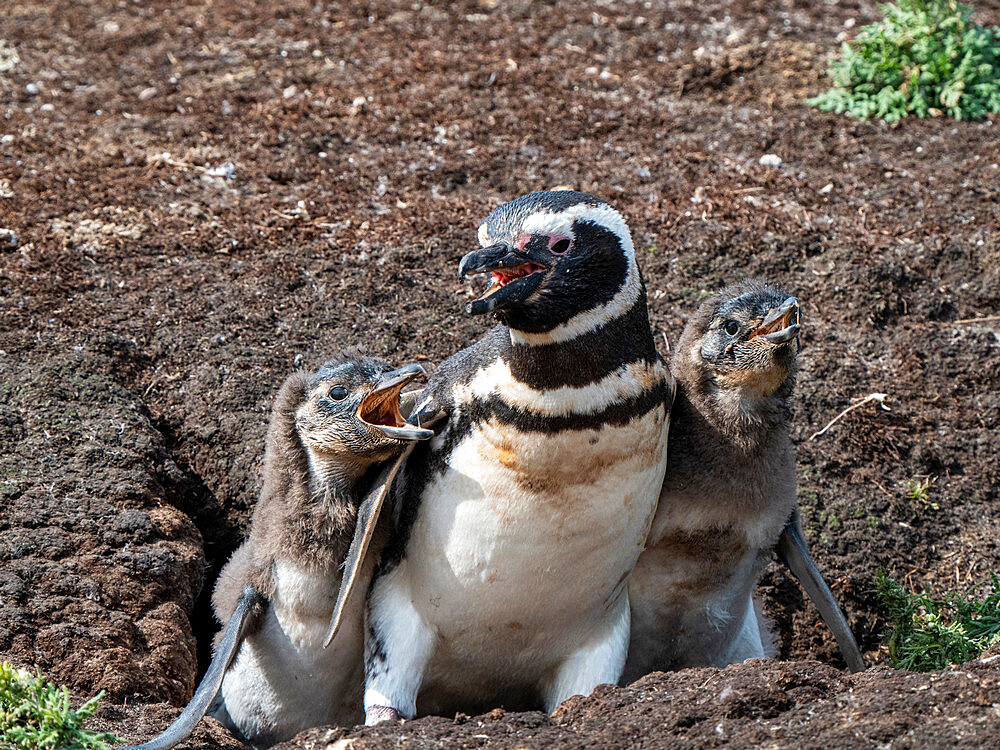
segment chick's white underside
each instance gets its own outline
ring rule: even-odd
[[[352,596],[347,605],[342,627],[328,649],[323,646],[340,581],[339,571],[312,568],[279,560],[275,565],[276,590],[262,617],[261,627],[244,641],[234,662],[224,677],[220,698],[211,713],[255,745],[264,746],[289,738],[303,728],[330,724],[353,725],[362,719],[363,639],[361,596]],[[357,589],[364,592],[371,573],[369,564]]]
[[[787,483],[787,492],[775,492],[785,500],[740,511],[731,497],[714,497],[708,494],[663,491],[646,549],[638,560],[629,584],[632,619],[630,652],[623,679],[626,683],[651,671],[705,665],[721,666],[773,654],[767,622],[757,612],[751,595],[794,503],[794,473],[791,478],[775,477],[775,488]]]

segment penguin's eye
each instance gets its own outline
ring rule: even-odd
[[[725,323],[724,328],[725,332],[730,336],[734,336],[739,333],[740,327],[736,321],[730,320]]]
[[[331,388],[328,394],[328,397],[333,400],[338,401],[342,400],[347,397],[347,389],[342,386],[336,386]]]
[[[550,251],[554,254],[561,255],[566,253],[570,249],[571,241],[565,237],[552,244]]]

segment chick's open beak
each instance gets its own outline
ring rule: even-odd
[[[358,411],[358,417],[376,431],[391,439],[403,441],[415,441],[428,439],[434,435],[433,431],[408,423],[399,411],[399,399],[402,388],[424,372],[424,368],[419,364],[414,363],[395,370],[383,373],[376,387],[363,399]]]
[[[761,323],[752,334],[751,338],[758,337],[772,344],[781,344],[789,342],[797,336],[800,330],[799,319],[799,304],[796,297],[789,297],[780,305],[768,311]]]

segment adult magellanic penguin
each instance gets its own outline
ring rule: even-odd
[[[673,380],[655,350],[648,320],[645,290],[626,223],[614,208],[594,196],[570,190],[532,193],[496,208],[479,228],[480,248],[461,259],[460,276],[491,275],[487,291],[467,307],[471,314],[492,313],[500,323],[483,338],[443,363],[431,378],[417,407],[421,414],[447,413],[443,427],[433,439],[417,446],[402,468],[394,490],[394,529],[370,589],[366,652],[365,718],[370,723],[428,712],[471,711],[490,706],[554,708],[565,699],[618,679],[626,657],[630,617],[626,585],[651,523],[666,464],[669,403],[673,394]]]

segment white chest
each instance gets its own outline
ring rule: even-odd
[[[259,630],[248,637],[223,682],[222,695],[230,720],[244,736],[266,744],[286,739],[305,728],[330,723],[355,724],[360,718],[363,637],[361,596],[354,596],[348,603],[341,630],[328,649],[323,644],[339,585],[339,574],[315,570],[279,560],[275,566],[276,589]],[[366,589],[370,565],[360,589]]]
[[[509,620],[513,629],[558,629],[589,611],[600,614],[616,601],[643,546],[653,516],[666,462],[666,409],[660,405],[626,426],[544,433],[523,432],[494,420],[475,425],[449,456],[448,468],[426,488],[420,513],[411,534],[408,550],[416,606],[439,625],[444,636],[472,626],[470,621]]]

